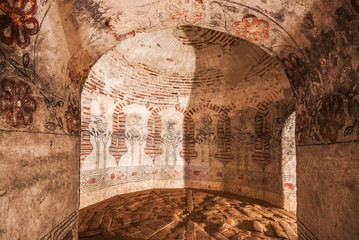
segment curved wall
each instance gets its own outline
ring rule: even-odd
[[[27,26],[32,32],[18,30],[20,36],[3,28],[4,33],[0,39],[0,76],[5,87],[1,90],[0,105],[9,104],[17,108],[6,109],[1,112],[1,151],[0,215],[5,216],[0,220],[0,238],[29,239],[44,236],[44,239],[76,238],[76,221],[78,212],[78,150],[80,92],[92,66],[108,49],[131,36],[187,22],[183,17],[179,18],[165,6],[171,3],[179,7],[192,5],[202,18],[192,19],[193,25],[204,26],[247,38],[238,31],[239,22],[249,22],[248,14],[255,15],[255,19],[269,23],[269,29],[260,28],[262,38],[254,42],[283,62],[297,100],[296,133],[298,187],[298,233],[303,238],[313,239],[352,239],[354,236],[359,236],[358,225],[358,148],[359,112],[358,74],[359,54],[357,54],[358,42],[359,7],[356,0],[315,0],[292,1],[278,0],[278,1],[251,0],[183,1],[187,4],[179,6],[179,0],[157,0],[109,1],[27,1],[24,11],[17,11],[11,1],[3,1],[1,17],[14,26],[23,26],[23,22],[14,22],[14,11],[35,23]],[[36,109],[21,102],[8,101],[10,95],[21,94],[26,87],[16,93],[12,84],[30,87],[28,98],[36,101]],[[9,115],[13,111],[27,108],[26,122],[16,118],[17,114]],[[334,108],[328,108],[328,102],[334,102]],[[101,89],[102,83],[95,81]],[[92,145],[86,147],[92,151]],[[202,3],[198,10],[198,2]]]
[[[81,208],[118,194],[153,188],[180,188],[187,187],[226,191],[268,201],[279,206],[283,206],[283,193],[281,173],[281,132],[285,120],[293,110],[289,84],[279,63],[257,47],[247,42],[223,33],[196,27],[183,26],[178,28],[143,34],[123,42],[105,54],[92,68],[82,94],[81,194]]]

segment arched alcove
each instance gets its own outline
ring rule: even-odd
[[[1,117],[1,153],[0,216],[0,236],[14,239],[59,239],[75,237],[78,212],[78,167],[80,136],[80,94],[91,67],[109,50],[126,39],[139,34],[174,27],[181,24],[189,24],[210,28],[248,39],[248,32],[257,33],[257,39],[252,39],[255,44],[280,60],[285,66],[296,100],[296,119],[298,195],[298,230],[302,238],[323,239],[351,239],[358,236],[358,180],[358,74],[358,35],[359,12],[357,0],[272,1],[247,0],[195,0],[73,1],[34,0],[26,1],[4,0],[0,6],[1,27],[0,66],[1,84],[0,95]],[[199,149],[215,148],[207,152],[211,159],[229,167],[233,164],[233,157],[238,159],[237,168],[250,169],[250,158],[256,157],[256,162],[265,168],[261,176],[262,182],[254,182],[243,177],[243,181],[233,165],[232,169],[240,182],[267,185],[272,181],[267,175],[269,156],[278,156],[278,149],[268,154],[267,146],[280,145],[278,141],[268,141],[266,107],[265,102],[253,117],[263,126],[263,131],[255,130],[255,143],[251,148],[259,151],[255,154],[241,153],[242,145],[228,144],[229,135],[239,126],[225,117],[221,117],[212,128],[224,127],[215,133],[222,142],[218,151],[218,146],[207,126],[214,118],[207,114],[217,114],[215,110],[204,113],[205,125],[196,124],[196,114],[187,114],[184,118],[184,143],[180,157],[192,160],[198,158]],[[199,184],[202,180],[216,175],[218,186],[222,184],[221,176],[229,176],[218,170],[204,176],[205,170],[191,169],[191,183]],[[149,118],[151,124],[167,114],[160,107],[153,111]],[[151,158],[161,154],[161,148],[145,146]],[[96,181],[97,186],[104,186],[105,170],[103,176],[91,177],[91,182]],[[250,132],[238,135],[246,141],[252,141]],[[154,134],[169,140],[171,131]],[[161,125],[166,126],[179,121],[170,118]],[[281,124],[272,125],[277,133],[282,128]],[[209,137],[205,139],[199,129],[205,129]],[[276,185],[276,192],[281,192],[284,185]],[[140,176],[139,172],[131,172],[130,176]],[[103,118],[94,125],[104,124]],[[193,141],[194,136],[204,144]],[[166,176],[175,170],[169,168]],[[92,151],[91,141],[87,151]],[[137,141],[134,148],[140,148]],[[180,96],[185,103],[188,99]],[[98,166],[104,166],[100,160]],[[235,183],[235,190],[240,190]],[[125,143],[126,148],[132,144]]]
[[[270,202],[281,207],[283,203],[281,168],[281,139],[280,132],[289,108],[293,101],[289,83],[281,64],[254,44],[222,32],[190,25],[185,25],[149,33],[141,33],[122,42],[102,56],[92,68],[86,81],[82,95],[81,190],[81,206],[84,207],[118,194],[154,188],[197,188],[230,192]]]

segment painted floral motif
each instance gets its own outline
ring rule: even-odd
[[[0,15],[0,40],[6,44],[11,45],[15,41],[18,46],[22,48],[27,47],[30,43],[30,36],[34,35],[38,32],[39,24],[37,20],[33,16],[37,9],[37,4],[36,0],[14,0],[12,8],[7,0],[0,0],[0,8],[6,15]]]
[[[307,141],[309,131],[310,123],[310,122],[305,111],[303,111],[299,114],[297,114],[296,121],[296,138],[299,144],[305,144]]]
[[[68,64],[68,75],[72,83],[73,82],[74,82],[78,84],[82,84],[87,78],[89,74],[90,70],[90,68],[78,69],[78,67],[76,63],[74,58],[71,58],[71,59]]]
[[[13,80],[5,79],[1,82],[0,111],[7,114],[7,121],[9,125],[15,127],[22,125],[27,126],[31,124],[33,120],[32,113],[36,111],[36,107],[37,107],[35,99],[30,96],[31,89],[24,81],[20,81],[16,84]]]
[[[263,40],[267,39],[269,36],[268,29],[269,31],[269,23],[266,21],[262,20],[258,20],[258,19],[255,15],[251,14],[247,14],[243,17],[242,21],[235,22],[233,25],[233,29],[237,31],[236,34],[239,37],[244,38],[250,41],[255,42],[253,41]]]
[[[205,14],[204,10],[203,9],[203,1],[201,0],[177,0],[166,4],[166,9],[170,14],[171,19],[173,19],[181,22],[184,24],[193,24],[199,19],[200,19],[204,18]]]
[[[70,134],[78,134],[80,130],[80,112],[78,108],[78,107],[73,106],[73,104],[69,104],[71,105],[68,105],[68,109],[65,113],[65,117],[67,125],[67,129]]]
[[[325,139],[329,139],[331,142],[335,142],[337,139],[339,130],[342,129],[345,123],[345,119],[346,115],[343,109],[343,100],[337,95],[331,95],[323,100],[321,107],[318,114],[318,120],[319,128],[321,136]]]
[[[306,90],[307,86],[308,86],[307,75],[308,71],[306,66],[304,62],[294,53],[290,53],[287,58],[282,59],[282,62],[285,67],[285,70],[288,77],[291,82],[294,89],[297,90]]]

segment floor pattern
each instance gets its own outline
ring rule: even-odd
[[[297,239],[297,231],[296,216],[292,213],[270,205],[228,193],[190,189],[162,189],[158,190],[151,190],[121,195],[114,197],[80,210],[79,223],[79,240],[100,240],[117,239],[121,240],[164,239],[169,240],[173,239],[204,240],[218,239],[223,240],[235,240],[244,239],[248,240],[263,239]]]

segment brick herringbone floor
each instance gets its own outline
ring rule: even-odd
[[[269,205],[226,193],[200,190],[182,189],[162,189],[160,190],[150,190],[117,196],[80,210],[79,240],[128,239],[186,239],[190,240],[195,239],[225,239],[297,239],[296,216],[289,212]]]

